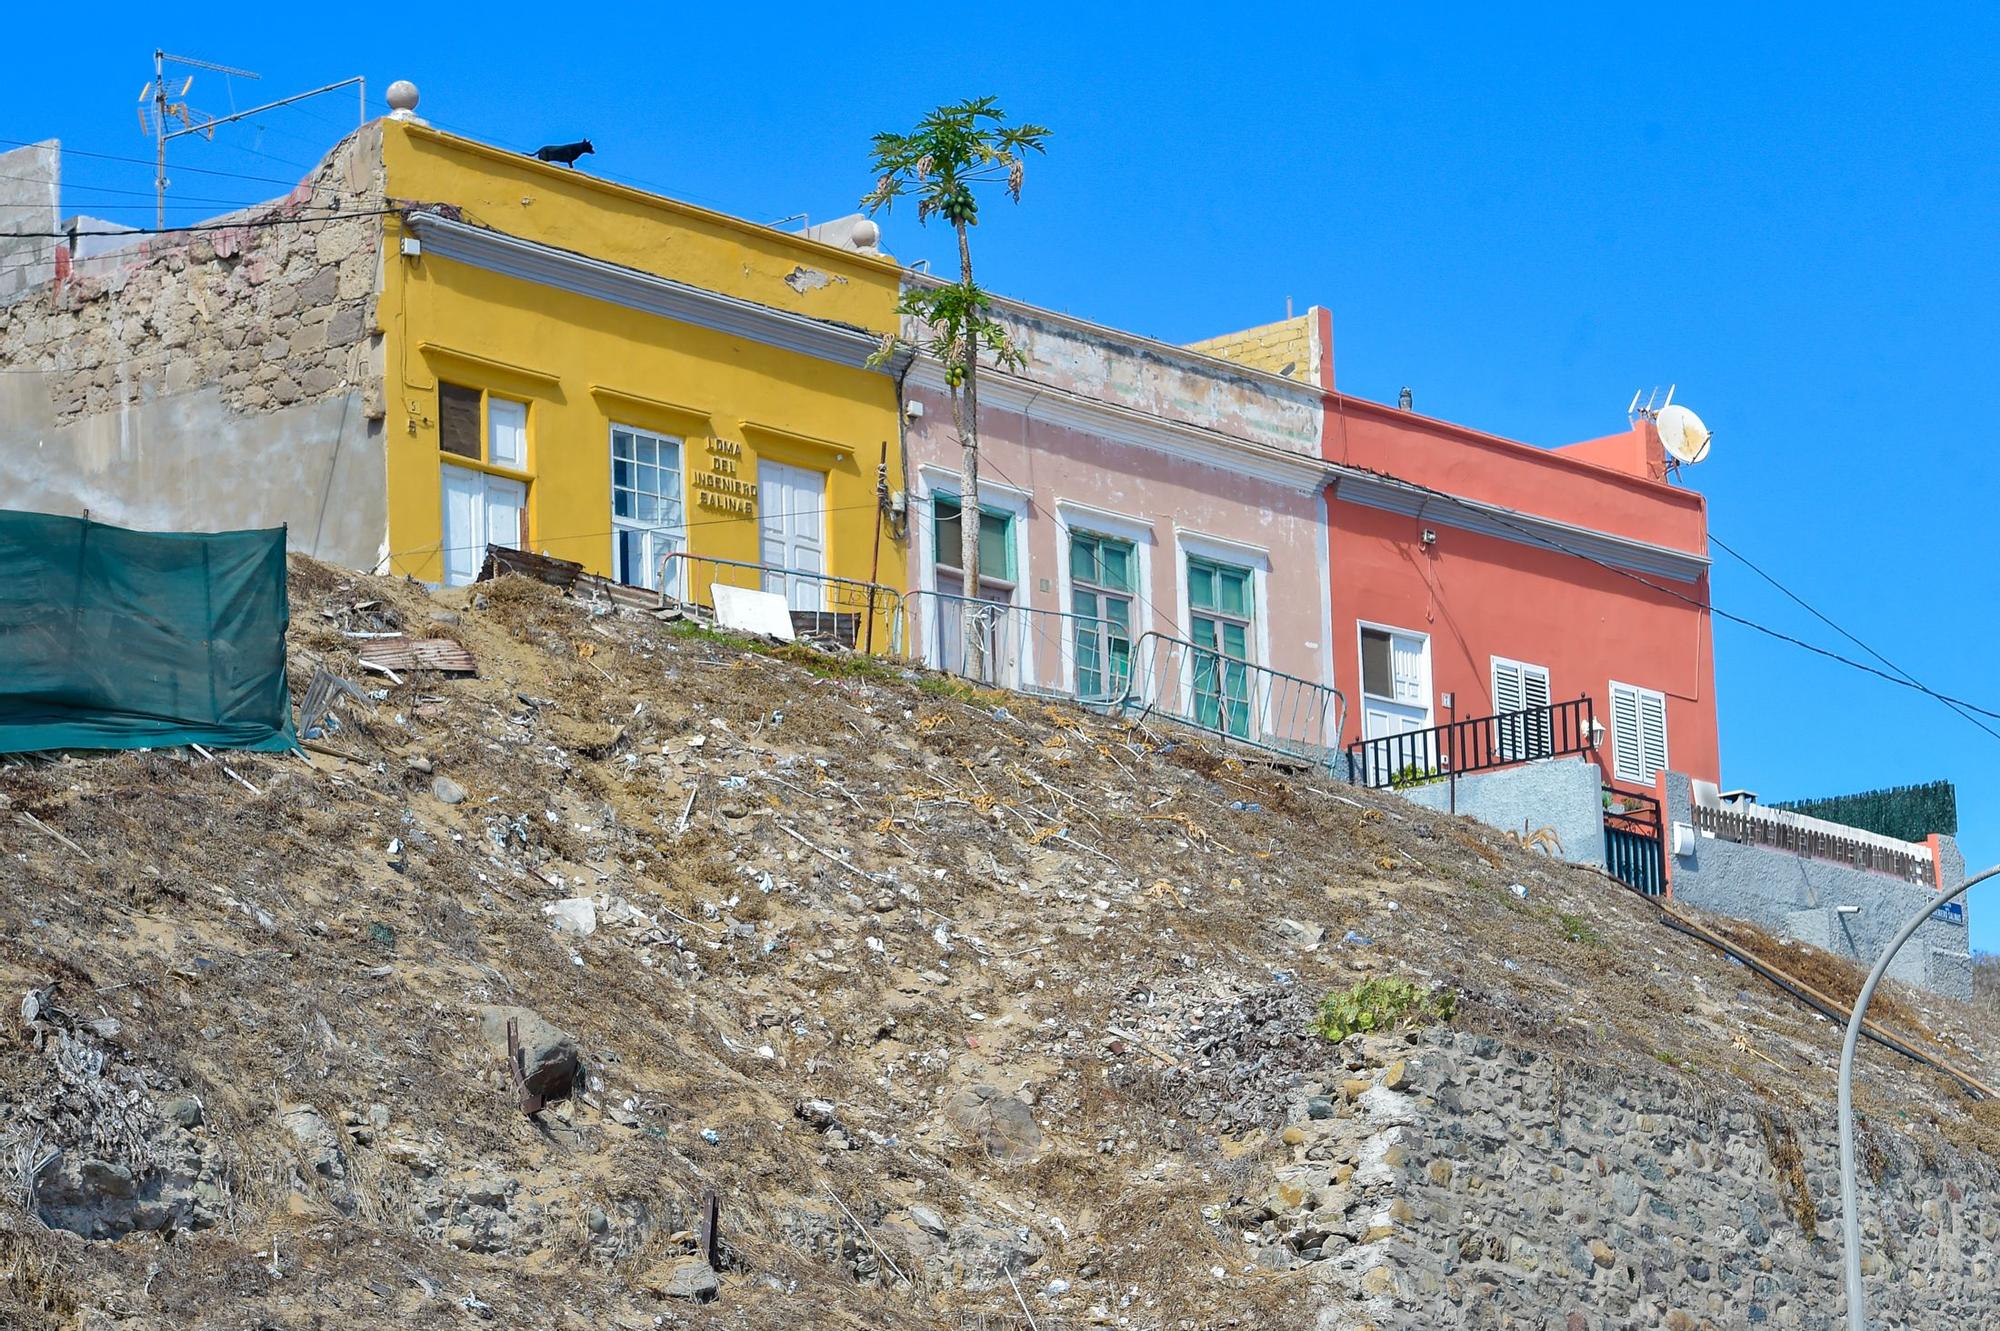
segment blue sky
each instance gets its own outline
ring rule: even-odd
[[[150,43],[263,73],[261,84],[197,74],[195,105],[219,111],[361,73],[376,114],[389,79],[415,79],[434,123],[516,148],[591,136],[591,169],[762,221],[846,213],[866,186],[866,139],[940,101],[988,92],[1056,132],[1017,209],[993,201],[975,242],[982,276],[995,290],[1178,342],[1282,317],[1288,299],[1333,310],[1340,387],[1383,400],[1409,384],[1421,411],[1543,444],[1622,429],[1632,390],[1672,382],[1718,433],[1714,456],[1689,477],[1710,498],[1712,530],[1932,687],[2000,710],[2000,584],[1988,528],[2000,467],[1976,409],[2000,349],[2000,161],[1993,152],[2000,44],[1994,10],[1669,7],[1631,24],[1595,7],[1527,13],[1508,6],[1237,9],[1154,7],[1146,19],[982,6],[964,29],[949,6],[679,7],[638,19],[591,7],[496,4],[447,22],[448,6],[325,27],[326,9],[262,9],[256,21],[100,7],[47,58],[18,62],[0,93],[0,134],[141,160],[67,160],[68,207],[137,223],[150,218],[150,165],[132,102],[150,72]],[[1725,779],[1774,799],[1949,777],[1959,782],[1964,845],[1976,865],[2000,859],[2000,743],[1931,701],[1722,623],[1717,639]],[[175,162],[241,175],[292,178],[355,118],[346,93],[174,148]],[[1854,655],[1855,650],[1718,551],[1716,604]],[[179,172],[171,221],[275,192],[260,182]],[[897,215],[885,227],[895,253],[949,261],[948,241]],[[1976,945],[2000,951],[2000,901],[1974,904]]]

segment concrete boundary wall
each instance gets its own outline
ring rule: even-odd
[[[1601,772],[1583,757],[1569,757],[1542,761],[1459,777],[1456,785],[1455,811],[1511,835],[1531,835],[1544,827],[1553,829],[1561,844],[1564,860],[1605,868]],[[1442,780],[1400,791],[1408,800],[1444,812],[1452,808],[1453,796],[1449,781]]]
[[[1669,855],[1672,892],[1676,902],[1753,923],[1781,937],[1809,943],[1871,967],[1903,922],[1925,901],[1937,899],[1939,892],[1883,874],[1770,847],[1738,843],[1695,831],[1686,855]],[[1888,976],[1962,1000],[1971,998],[1971,966],[1966,916],[1956,921],[1935,918],[1924,925],[1898,955]],[[1688,776],[1670,772],[1666,779],[1666,817],[1671,848],[1674,824],[1693,826],[1693,790]],[[1939,857],[1946,887],[1964,880],[1964,863],[1952,838],[1941,836]]]

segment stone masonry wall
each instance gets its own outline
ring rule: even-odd
[[[293,548],[364,567],[373,563],[385,539],[382,356],[375,305],[381,282],[381,216],[309,221],[316,209],[366,214],[384,206],[379,133],[371,126],[343,140],[308,179],[281,201],[218,219],[236,225],[137,239],[126,248],[77,260],[58,254],[57,277],[0,309],[0,434],[0,488],[10,506],[91,515],[123,525],[195,530],[286,524]]]
[[[1326,1331],[1419,1327],[1500,1327],[1600,1331],[1636,1326],[1684,1331],[1761,1326],[1837,1331],[1842,1317],[1837,1146],[1831,1103],[1808,1115],[1706,1094],[1694,1078],[1617,1072],[1467,1034],[1438,1030],[1404,1037],[1354,1037],[1341,1046],[1346,1071],[1302,1091],[1273,1196],[1243,1202],[1217,1222],[1244,1235],[1263,1266],[1303,1273],[1322,1293],[1318,1325]],[[1960,1153],[1923,1130],[1873,1126],[1862,1131],[1865,1266],[1875,1326],[2000,1327],[1991,1289],[2000,1224],[2000,1169],[1985,1156]]]

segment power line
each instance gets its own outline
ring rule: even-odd
[[[1356,470],[1405,486],[1496,522],[1527,537],[1531,542],[1576,557],[1724,620],[1875,677],[1991,719],[2000,720],[2000,712],[1936,691],[1912,680],[1869,665],[1729,611],[1656,582],[1636,572],[1565,545],[1545,533],[1506,520],[1490,508],[1420,483],[1362,466]]]
[[[1712,533],[1708,537],[1713,544],[1747,567],[1793,602],[1903,678],[1907,682],[1927,693],[1932,692],[1911,674],[1812,605],[1761,567]],[[1952,700],[1933,694],[1948,708],[1995,739],[2000,741],[2000,733]]]
[[[233,222],[208,222],[177,226],[132,228],[115,231],[56,231],[0,233],[0,239],[66,239],[74,235],[80,237],[114,237],[192,233],[207,231],[249,229],[398,215],[407,210],[400,208],[379,208],[337,213],[321,213],[249,219]]]
[[[173,167],[175,172],[183,172],[296,187],[303,182],[296,178],[290,179],[249,175],[235,172],[181,165]],[[63,147],[58,150],[62,156],[73,156],[153,167],[156,163],[147,159]],[[36,147],[41,145],[32,142],[0,137],[0,145],[15,147]]]

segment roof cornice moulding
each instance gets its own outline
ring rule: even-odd
[[[1330,479],[1330,466],[1317,456],[1294,453],[1206,428],[1173,421],[982,367],[977,380],[981,410],[989,407],[1023,415],[1029,419],[1254,478],[1304,494],[1318,493]],[[921,357],[910,374],[911,383],[933,391],[948,392],[942,365],[930,357]]]
[[[1415,517],[1444,526],[1536,547],[1580,555],[1626,570],[1691,583],[1698,581],[1711,564],[1704,555],[1619,536],[1456,496],[1447,495],[1395,478],[1335,463],[1333,467],[1336,499],[1376,509]]]
[[[427,256],[436,257],[834,363],[894,375],[907,363],[909,353],[900,347],[879,363],[872,363],[883,343],[880,334],[767,306],[432,213],[415,212],[409,221],[424,243]]]

